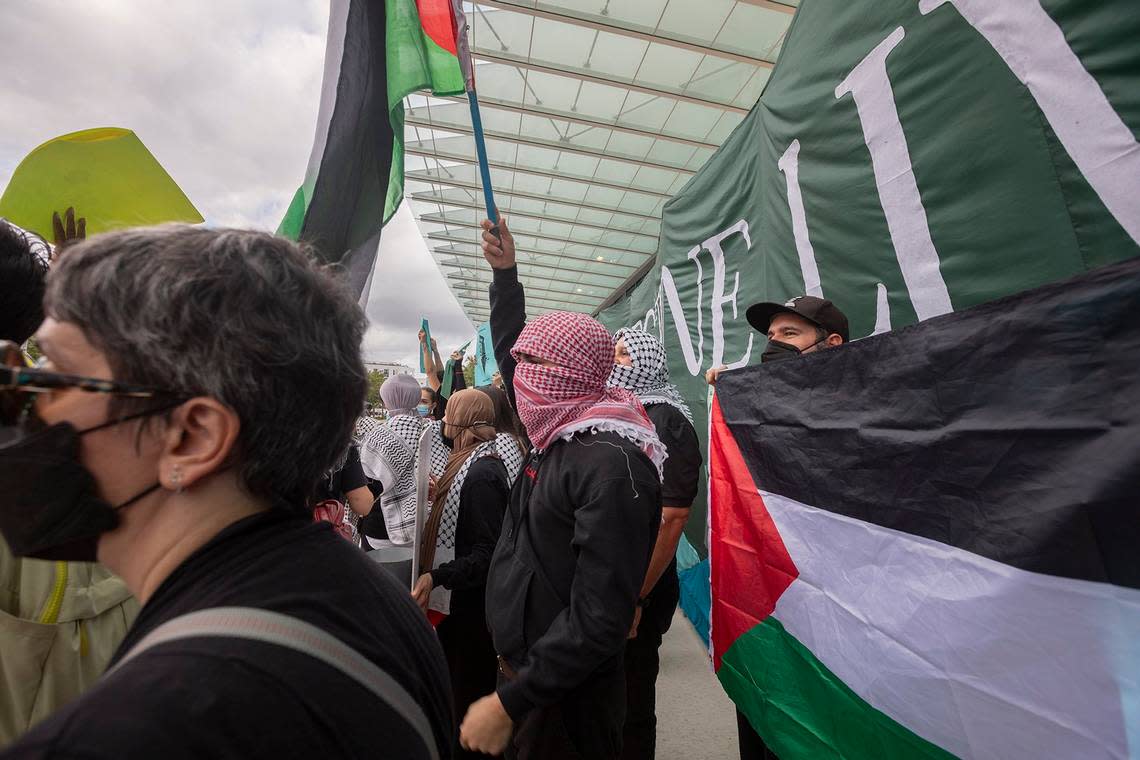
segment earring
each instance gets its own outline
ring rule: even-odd
[[[181,482],[182,478],[182,472],[180,466],[176,465],[171,474],[171,483],[174,487],[175,493],[182,493],[183,489]]]

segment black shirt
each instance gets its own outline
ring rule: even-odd
[[[323,480],[319,489],[318,500],[329,499],[345,500],[348,493],[357,489],[368,485],[368,480],[363,471],[357,446],[349,446],[347,458],[341,468]]]
[[[428,757],[416,732],[372,692],[321,661],[278,645],[233,638],[192,638],[161,644],[137,657],[33,729],[1,755],[5,758],[59,757],[92,758],[301,758]],[[273,510],[243,519],[225,529],[168,576],[142,610],[112,660],[112,665],[159,624],[188,612],[221,606],[250,606],[290,615],[330,632],[388,673],[420,704],[432,725],[440,757],[450,757],[452,723],[450,694],[442,652],[423,615],[402,586],[324,523],[316,524]]]
[[[570,440],[553,442],[543,453],[529,455],[511,493],[507,516],[492,560],[487,589],[487,618],[497,653],[516,671],[516,677],[497,688],[505,709],[516,723],[533,707],[551,705],[593,676],[619,671],[637,599],[659,529],[661,512],[661,489],[657,469],[639,447],[614,433],[582,433]],[[499,367],[513,402],[514,359],[508,354],[522,328],[525,316],[524,296],[515,269],[495,271],[491,294],[491,328]]]
[[[662,498],[664,506],[686,508],[690,507],[698,492],[701,466],[703,462],[699,441],[694,427],[679,409],[669,403],[657,403],[645,407],[648,416],[654,424],[659,438],[666,447],[668,455],[663,468]]]
[[[701,465],[703,461],[695,428],[679,409],[666,402],[644,407],[654,424],[659,438],[666,447],[668,454],[663,470],[662,497],[663,507],[689,508],[698,492]],[[642,613],[642,625],[651,622],[656,630],[663,633],[668,630],[679,599],[679,581],[674,557],[644,601]]]

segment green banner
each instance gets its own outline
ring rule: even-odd
[[[744,320],[748,305],[809,293],[829,298],[849,316],[853,340],[978,304],[1140,254],[1140,45],[1140,16],[1133,0],[879,0],[875,2],[802,1],[787,34],[779,60],[756,106],[699,173],[665,206],[657,266],[628,296],[599,315],[609,328],[636,324],[661,336],[669,351],[671,374],[691,405],[703,440],[707,423],[704,371],[717,365],[742,366],[758,362],[765,342]],[[685,534],[701,559],[707,557],[704,510],[697,508]]]

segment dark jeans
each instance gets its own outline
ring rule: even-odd
[[[742,712],[737,709],[736,713],[738,729],[738,736],[740,760],[779,760],[776,754],[771,751],[765,744],[762,739],[755,731]]]
[[[621,755],[622,733],[626,703],[624,674],[619,671],[594,676],[553,705],[532,710],[517,726],[505,753],[507,760],[617,760]]]
[[[625,668],[627,707],[622,755],[623,760],[652,760],[655,756],[656,730],[656,683],[660,666],[659,652],[664,632],[655,616],[644,616],[638,628],[638,636],[627,642],[625,653]],[[667,624],[671,618],[665,618]]]

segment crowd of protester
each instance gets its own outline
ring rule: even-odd
[[[172,226],[107,233],[88,240],[70,212],[60,219],[55,247],[0,221],[0,336],[5,365],[0,381],[0,623],[4,697],[0,713],[0,756],[7,757],[385,757],[654,758],[659,649],[678,605],[677,546],[698,490],[702,456],[690,409],[669,378],[666,353],[658,338],[640,330],[609,331],[588,315],[556,311],[528,321],[509,227],[484,222],[483,253],[492,270],[490,321],[499,373],[495,384],[468,389],[458,350],[444,363],[434,340],[419,334],[427,385],[407,375],[390,377],[380,389],[383,415],[364,414],[367,379],[360,351],[365,317],[333,273],[318,266],[302,246],[265,233]],[[764,361],[830,348],[847,340],[846,320],[830,302],[808,297],[751,307],[748,320],[770,338]],[[741,757],[772,756],[742,721]]]

